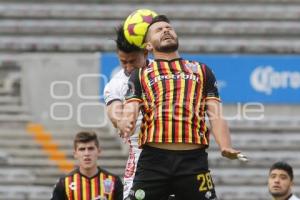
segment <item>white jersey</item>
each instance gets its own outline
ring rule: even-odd
[[[291,200],[300,200],[299,198],[294,195],[293,195],[288,199]]]
[[[111,101],[118,100],[124,101],[126,92],[127,92],[128,86],[128,82],[129,78],[130,77],[125,74],[123,69],[120,69],[105,86],[104,91],[104,99],[106,104],[110,103]]]
[[[129,150],[129,155],[126,166],[125,170],[124,181],[124,190],[123,195],[124,199],[128,196],[132,185],[136,169],[137,162],[141,152],[141,149],[138,148],[138,135],[140,128],[142,116],[141,113],[140,114],[137,121],[134,133],[130,138],[128,142],[130,147]],[[106,105],[115,100],[119,100],[123,102],[125,99],[125,95],[128,89],[128,84],[129,76],[126,76],[123,69],[120,70],[120,71],[116,73],[110,81],[106,85],[104,91],[104,98]]]

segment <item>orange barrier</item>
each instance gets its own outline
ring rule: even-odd
[[[61,151],[58,146],[53,139],[51,133],[47,132],[41,124],[29,123],[26,128],[28,133],[32,135],[34,140],[40,145],[43,150],[48,156],[49,159],[55,162],[59,169],[64,172],[68,172],[74,168],[74,164],[73,162],[68,160],[66,155],[65,152]]]

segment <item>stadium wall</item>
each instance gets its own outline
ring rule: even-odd
[[[21,55],[19,60],[22,67],[22,84],[23,88],[22,97],[23,101],[29,108],[35,121],[44,124],[54,126],[68,126],[72,127],[76,126],[93,128],[101,126],[105,123],[104,110],[104,105],[99,103],[99,60],[100,54],[82,54],[64,54],[45,53],[41,54],[27,54]]]

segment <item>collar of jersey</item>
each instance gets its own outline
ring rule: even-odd
[[[182,59],[180,56],[179,58],[175,58],[170,60],[162,59],[155,59],[155,61],[162,61],[167,62],[171,62],[179,60],[183,60]]]

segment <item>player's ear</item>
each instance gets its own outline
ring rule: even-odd
[[[291,187],[295,186],[294,185],[294,181],[291,182]]]

